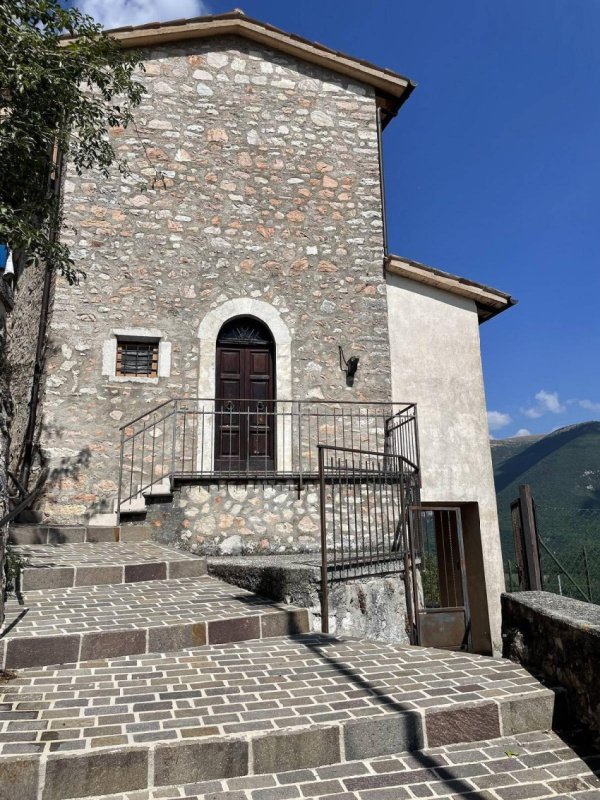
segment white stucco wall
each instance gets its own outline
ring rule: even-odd
[[[423,487],[422,496],[423,503],[478,503],[485,587],[480,596],[488,608],[489,637],[494,652],[501,652],[500,595],[504,588],[504,581],[483,382],[477,312],[474,301],[388,273],[387,284],[393,400],[417,402]],[[465,539],[478,533],[465,529]]]

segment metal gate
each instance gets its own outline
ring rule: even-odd
[[[459,506],[420,506],[420,476],[418,464],[400,453],[407,450],[387,439],[385,452],[319,445],[319,465],[321,532],[321,596],[322,632],[329,632],[329,591],[332,583],[360,578],[396,575],[405,582],[408,632],[411,643],[456,650],[470,649],[471,631],[461,513]]]
[[[471,627],[462,525],[460,508],[447,506],[425,507],[414,506],[410,510],[410,525],[409,538],[411,571],[410,576],[413,605],[415,612],[415,640],[421,645],[456,650],[469,650],[471,643]]]
[[[418,466],[409,458],[389,451],[383,452],[319,445],[320,512],[321,516],[321,604],[323,632],[329,632],[329,587],[334,582],[374,576],[381,577],[392,574],[406,575],[409,570],[409,509],[419,502],[420,480]]]

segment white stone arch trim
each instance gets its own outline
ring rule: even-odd
[[[292,472],[291,436],[292,430],[291,404],[284,401],[292,401],[292,365],[291,348],[292,340],[290,332],[277,309],[267,302],[246,297],[228,300],[206,314],[202,320],[198,330],[199,348],[199,368],[198,397],[203,401],[202,407],[206,412],[203,439],[199,444],[198,456],[200,471],[212,470],[214,459],[214,432],[211,412],[214,408],[216,368],[216,346],[218,333],[223,325],[232,318],[243,316],[250,316],[259,320],[270,329],[275,345],[275,376],[277,408],[278,412],[276,436],[277,448],[277,471]]]

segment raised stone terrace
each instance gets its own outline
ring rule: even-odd
[[[24,607],[12,602],[0,645],[5,668],[14,671],[0,686],[0,800],[71,800],[90,797],[118,800],[165,800],[188,797],[240,800],[282,800],[305,797],[326,797],[337,800],[467,796],[472,800],[520,800],[528,797],[599,798],[600,784],[589,769],[551,733],[554,695],[513,662],[466,654],[309,634],[308,610],[272,602],[205,574],[205,561],[148,543],[94,542],[87,533],[82,541],[57,545],[20,545],[20,552],[49,587],[70,571],[69,583],[58,588],[24,589]],[[178,577],[183,568],[198,573]]]
[[[44,545],[22,545],[13,547],[13,552],[21,558],[25,565],[22,575],[22,591],[140,582],[173,578],[196,577],[206,573],[206,565],[202,559],[148,542],[108,542],[96,544],[92,547],[84,543]]]

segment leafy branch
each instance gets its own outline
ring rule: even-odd
[[[6,242],[14,250],[39,259],[65,276],[70,283],[77,282],[79,275],[67,246],[54,235],[61,225],[61,210],[55,187],[60,175],[61,158],[68,160],[78,174],[91,170],[107,177],[113,165],[126,174],[128,165],[115,154],[107,129],[127,128],[133,119],[133,111],[142,99],[144,87],[134,80],[134,72],[142,66],[137,53],[125,49],[103,32],[101,26],[75,8],[62,8],[57,0],[4,0],[0,6],[0,122],[0,242]]]

